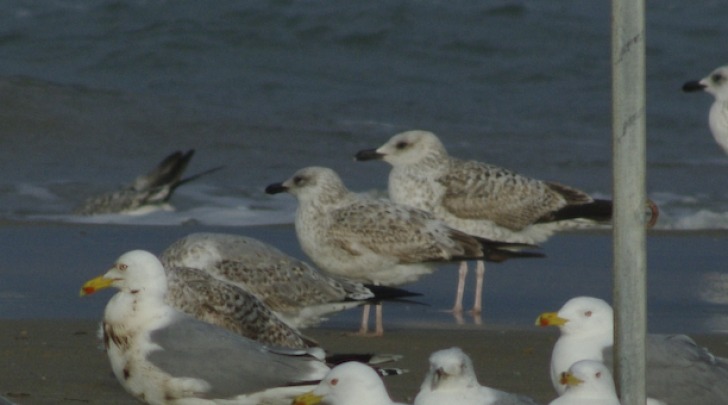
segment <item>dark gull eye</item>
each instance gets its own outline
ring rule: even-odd
[[[719,83],[723,81],[724,79],[723,75],[720,73],[714,73],[711,77],[711,81],[715,83]]]
[[[401,150],[406,148],[410,145],[408,143],[404,141],[400,141],[395,145],[396,149]]]
[[[334,386],[338,384],[338,378],[335,378],[330,381],[330,385]]]
[[[293,179],[293,181],[295,185],[299,185],[303,182],[304,178],[301,176],[295,176]]]
[[[592,315],[592,311],[587,311],[583,314],[587,317],[591,317]]]

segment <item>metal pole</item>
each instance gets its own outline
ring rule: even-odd
[[[645,345],[646,323],[646,265],[644,216],[645,206],[645,27],[644,21],[645,9],[644,0],[612,0],[612,67],[613,117],[614,237],[613,241],[614,253],[615,363],[615,378],[623,405],[645,405]]]

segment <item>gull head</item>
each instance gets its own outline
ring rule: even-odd
[[[317,199],[326,196],[337,196],[347,191],[340,178],[332,169],[321,167],[308,167],[299,170],[290,178],[280,183],[274,183],[267,186],[265,190],[266,194],[274,194],[287,192],[295,196],[300,200],[308,200]]]
[[[342,405],[351,404],[390,404],[391,400],[379,375],[369,366],[355,362],[346,362],[331,369],[314,390],[297,397],[293,400],[293,405],[338,404]]]
[[[578,395],[582,393],[590,398],[617,399],[613,378],[608,368],[601,362],[593,360],[581,360],[573,364],[567,372],[563,372],[561,376],[560,383],[566,386],[566,391],[564,395]]]
[[[683,91],[688,92],[705,91],[715,96],[717,100],[725,101],[728,100],[728,66],[724,66],[716,69],[706,77],[700,80],[688,81],[683,86]]]
[[[84,296],[109,287],[114,287],[122,291],[135,294],[142,292],[163,296],[166,291],[166,276],[162,264],[154,254],[143,250],[135,250],[126,253],[119,257],[111,268],[103,275],[88,281],[81,288],[80,295]]]
[[[476,387],[479,385],[476,378],[471,359],[458,347],[438,351],[433,353],[429,358],[430,368],[423,384],[422,389],[431,391],[457,389]]]
[[[363,161],[377,159],[383,160],[394,166],[417,164],[429,158],[437,158],[448,155],[445,148],[435,134],[431,132],[420,130],[411,130],[394,135],[392,138],[379,148],[359,151],[355,156],[356,160]]]
[[[536,320],[536,324],[540,326],[558,326],[563,335],[588,335],[592,334],[612,336],[613,330],[613,312],[611,306],[605,301],[597,298],[589,297],[575,297],[566,302],[558,312],[549,312],[541,314]]]

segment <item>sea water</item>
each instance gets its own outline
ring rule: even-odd
[[[0,205],[0,219],[79,221],[68,213],[87,197],[125,185],[175,150],[196,149],[189,174],[223,164],[225,169],[180,188],[171,201],[177,211],[139,217],[102,216],[89,221],[158,224],[177,224],[192,221],[212,225],[242,225],[290,222],[295,205],[293,197],[264,195],[265,185],[287,179],[297,169],[312,165],[333,167],[352,190],[385,195],[388,167],[383,162],[355,163],[352,158],[357,150],[379,146],[397,132],[414,128],[436,131],[452,155],[500,165],[529,176],[571,185],[603,198],[611,197],[610,3],[606,1],[499,1],[429,0],[210,2],[138,0],[121,1],[41,0],[7,0],[0,11]],[[658,229],[728,229],[728,194],[725,181],[728,159],[712,139],[706,122],[711,95],[681,93],[682,82],[703,77],[728,60],[723,49],[728,32],[723,20],[723,1],[702,1],[699,6],[679,0],[647,2],[647,194],[663,209]]]

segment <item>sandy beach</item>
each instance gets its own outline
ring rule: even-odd
[[[192,232],[209,231],[245,234],[275,245],[294,256],[302,257],[291,226],[234,227],[178,226],[117,226],[62,224],[7,223],[0,226],[0,242],[5,248],[0,263],[0,395],[17,404],[95,403],[136,403],[113,378],[105,353],[100,350],[96,335],[97,323],[113,290],[80,299],[77,292],[84,281],[104,272],[113,260],[128,249],[143,248],[158,253],[178,238]],[[360,338],[345,335],[357,327],[360,310],[344,311],[318,327],[304,331],[331,352],[370,352],[402,354],[404,358],[395,366],[410,370],[406,375],[386,378],[386,384],[394,400],[411,402],[425,375],[429,353],[457,345],[472,356],[481,384],[526,394],[546,404],[555,396],[547,375],[550,353],[558,331],[534,327],[533,322],[540,312],[556,310],[568,299],[576,295],[590,295],[611,299],[611,234],[607,231],[566,233],[553,238],[542,247],[547,259],[514,261],[487,267],[483,317],[477,319],[467,316],[459,322],[443,310],[453,304],[456,265],[449,265],[405,288],[424,294],[414,303],[384,305],[385,336],[381,338]],[[723,273],[728,254],[724,247],[728,236],[726,232],[650,232],[648,239],[648,307],[650,332],[689,334],[716,354],[728,357],[728,313],[724,301],[728,295]]]
[[[551,348],[557,336],[556,330],[474,329],[438,329],[428,330],[391,328],[383,338],[366,338],[347,336],[342,330],[322,329],[310,330],[309,334],[332,352],[361,352],[398,353],[405,357],[395,365],[409,370],[407,374],[385,378],[385,383],[393,399],[410,403],[416,394],[428,367],[427,358],[431,352],[456,345],[470,354],[473,359],[480,382],[485,385],[513,392],[524,393],[546,404],[555,396],[547,372]],[[3,321],[0,331],[0,353],[4,364],[0,371],[0,393],[9,400],[18,404],[133,404],[137,402],[123,390],[111,373],[105,353],[100,349],[95,335],[96,323],[92,321],[40,320],[36,321]],[[693,338],[719,356],[728,356],[728,335],[702,335]]]

